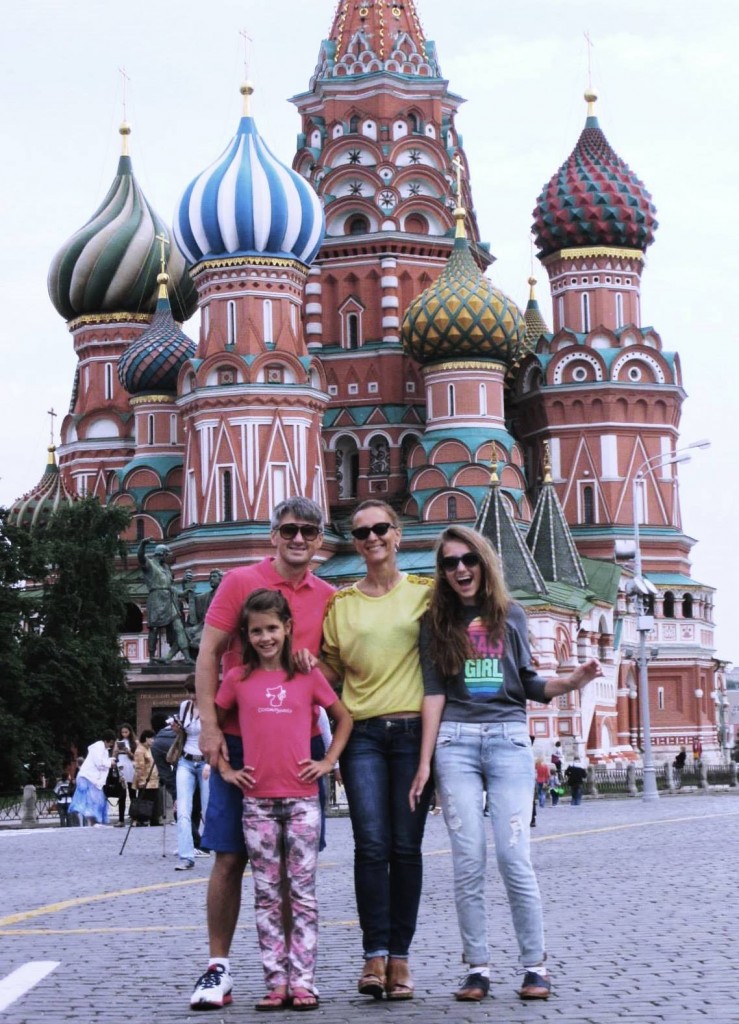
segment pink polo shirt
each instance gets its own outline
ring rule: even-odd
[[[308,571],[298,582],[287,580],[276,571],[273,558],[269,557],[254,565],[233,569],[226,574],[217,589],[205,617],[207,624],[223,632],[234,634],[222,659],[223,676],[231,669],[242,665],[241,643],[236,633],[243,605],[253,591],[262,588],[280,591],[289,604],[293,618],[292,650],[308,649],[317,656],[320,652],[325,608],[335,588]],[[239,735],[238,719],[235,712],[228,716],[223,732]]]

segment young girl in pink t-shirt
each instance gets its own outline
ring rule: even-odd
[[[266,996],[255,1005],[256,1010],[273,1010],[288,1006],[305,1011],[319,1006],[314,980],[317,940],[317,908],[315,884],[320,827],[320,815],[317,780],[332,770],[352,731],[352,718],[320,671],[297,672],[291,653],[292,620],[289,605],[281,592],[262,589],[254,591],[244,605],[238,630],[243,644],[243,666],[227,671],[216,697],[219,717],[236,706],[247,765],[237,772],[222,757],[218,769],[225,780],[243,788],[243,829],[253,877],[257,928],[267,989]],[[311,730],[315,705],[323,706],[335,722],[334,738],[322,761],[310,760]],[[285,935],[283,899],[289,899],[290,935]],[[289,893],[283,894],[282,877],[287,879]]]

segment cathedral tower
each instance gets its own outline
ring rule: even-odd
[[[340,508],[372,495],[399,501],[407,488],[407,454],[422,435],[424,415],[423,385],[415,363],[404,355],[400,340],[400,318],[412,300],[434,281],[446,264],[454,243],[453,209],[459,205],[474,210],[468,186],[460,204],[455,194],[454,159],[461,160],[468,181],[466,158],[454,121],[462,99],[450,92],[440,70],[435,45],[425,37],[413,0],[393,3],[388,0],[340,0],[328,38],[323,41],[309,91],[293,98],[303,120],[293,167],[315,186],[325,205],[326,236],[306,288],[306,335],[309,348],[322,356],[330,402],[324,423],[330,501]],[[484,269],[492,259],[481,244],[473,211],[466,218],[475,258]]]

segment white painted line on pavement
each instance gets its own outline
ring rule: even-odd
[[[59,961],[36,961],[25,964],[0,981],[0,1013],[6,1009],[13,1003],[20,998],[60,965]]]

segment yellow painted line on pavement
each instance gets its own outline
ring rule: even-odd
[[[129,933],[161,933],[194,932],[202,933],[203,929],[202,923],[190,925],[167,925],[106,927],[47,928],[38,927],[20,928],[0,928],[0,936],[79,935]],[[358,918],[343,920],[321,921],[322,927],[356,927],[358,923]],[[254,925],[238,925],[237,931],[254,931]]]
[[[48,914],[59,913],[72,908],[116,899],[127,896],[206,884],[209,878],[198,878],[180,881],[160,883],[79,897],[16,913],[0,918],[0,935],[11,934],[34,934],[34,929],[24,930],[9,927]],[[532,843],[556,842],[565,839],[661,825],[668,825],[687,822],[699,823],[711,819],[739,816],[739,811],[730,811],[624,823],[594,828],[581,829],[552,835],[532,837]],[[37,934],[89,934],[128,930],[141,932],[166,930],[173,931],[180,930],[175,925],[161,929],[157,926],[143,926],[139,928],[98,928],[50,930],[39,929]],[[449,856],[451,849],[446,848],[424,853],[424,858]],[[336,867],[338,862],[324,861],[319,863],[319,870]],[[341,924],[354,924],[347,920]],[[250,876],[248,869],[244,875]],[[185,926],[181,930],[191,930]]]
[[[531,843],[540,843],[554,842],[564,839],[617,831],[640,828],[657,825],[672,824],[686,822],[702,822],[709,819],[730,817],[739,815],[739,811],[719,812],[701,815],[693,815],[664,819],[653,819],[645,821],[624,823],[594,828],[584,829],[545,836],[531,836]],[[426,852],[422,855],[426,858],[450,855],[451,851],[448,847],[433,851]]]

